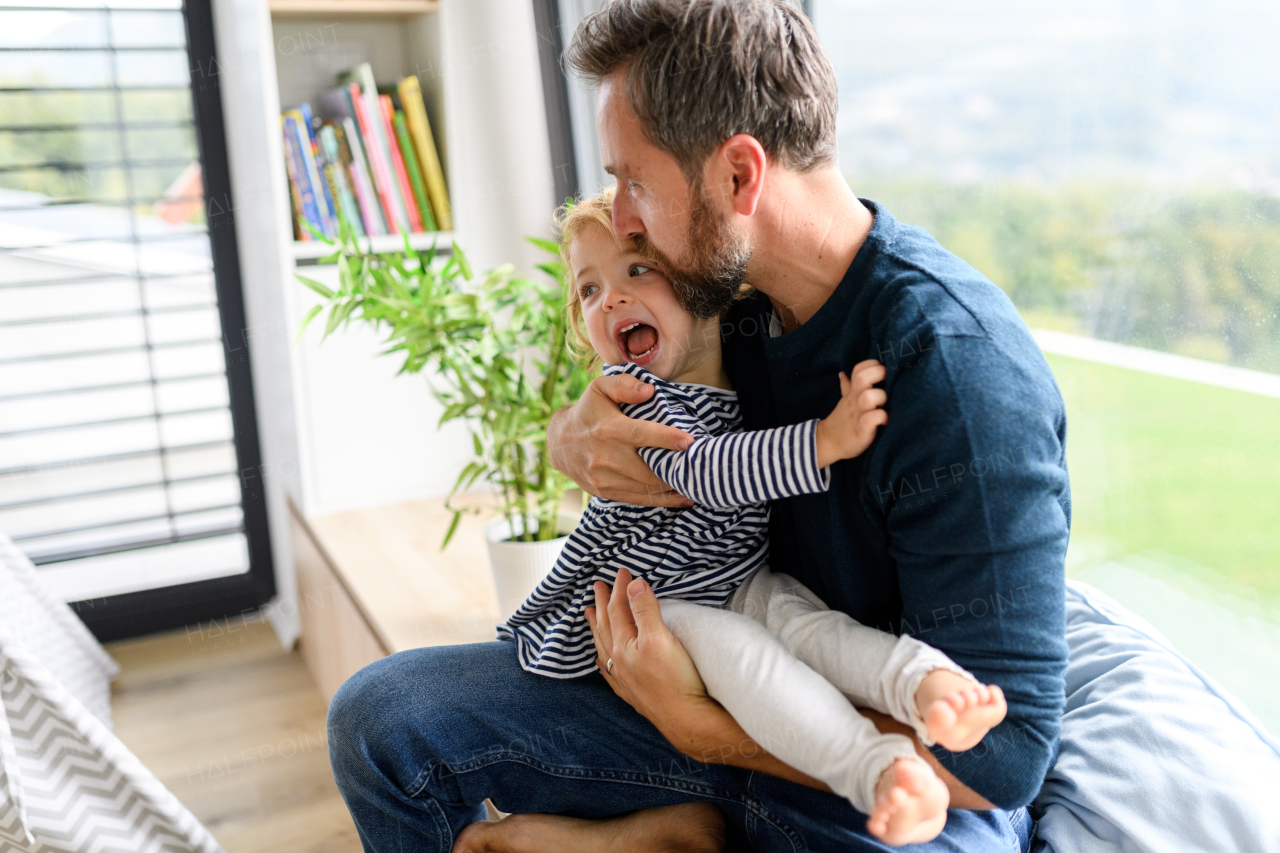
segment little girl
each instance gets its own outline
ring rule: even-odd
[[[677,426],[695,439],[685,452],[646,447],[639,452],[660,479],[697,504],[692,509],[652,508],[593,498],[553,569],[497,634],[516,641],[523,669],[561,679],[595,673],[596,652],[583,609],[594,602],[593,582],[613,584],[620,567],[647,581],[661,602],[663,619],[688,651],[709,691],[755,741],[784,762],[830,786],[868,816],[868,831],[892,845],[930,841],[946,821],[947,789],[905,736],[881,733],[853,704],[878,710],[912,726],[923,743],[957,751],[972,748],[1006,713],[1000,688],[983,686],[939,651],[908,636],[894,637],[829,609],[801,583],[766,567],[768,501],[827,489],[830,463],[862,454],[887,419],[885,391],[872,387],[886,376],[882,365],[866,360],[839,377],[843,397],[829,417],[771,430],[741,433],[737,399],[721,363],[719,319],[701,320],[683,309],[660,269],[612,235],[610,191],[564,210],[560,221],[569,295],[569,317],[579,350],[589,343],[607,375],[627,373],[656,387],[649,401],[622,409],[628,416]]]

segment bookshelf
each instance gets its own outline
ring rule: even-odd
[[[470,437],[462,423],[436,428],[440,413],[421,376],[397,376],[401,359],[382,356],[382,335],[358,323],[339,329],[321,344],[322,323],[313,323],[299,339],[297,327],[316,297],[296,280],[298,274],[336,285],[337,267],[317,261],[332,251],[327,243],[294,241],[280,113],[337,86],[336,75],[367,61],[379,85],[417,76],[447,185],[453,216],[452,231],[411,234],[414,249],[460,244],[477,274],[507,262],[531,272],[542,254],[522,240],[527,235],[552,237],[553,181],[532,4],[495,0],[212,0],[238,245],[247,319],[243,334],[227,337],[228,360],[249,351],[263,460],[262,470],[244,473],[264,486],[281,604],[271,612],[285,641],[298,630],[288,500],[304,518],[426,500],[446,494],[472,453]],[[399,248],[400,236],[373,237],[374,250]]]
[[[367,64],[378,87],[393,86],[409,76],[418,81],[430,129],[422,128],[432,139],[449,186],[440,70],[443,66],[436,2],[423,4],[417,0],[322,0],[328,6],[343,7],[340,13],[303,12],[295,3],[313,5],[319,0],[275,0],[291,4],[280,12],[272,4],[272,35],[276,50],[276,73],[280,105],[287,111],[304,103],[315,116],[337,116],[333,102],[326,104],[324,95],[338,87],[339,76]],[[379,228],[386,228],[391,234],[373,234],[375,245],[388,250],[402,246],[395,224],[378,204],[374,150],[379,144],[367,135],[369,127],[349,111],[353,104],[347,99],[348,129],[356,129],[357,136],[344,135],[340,125],[336,134],[345,150],[348,140],[362,162],[359,170]],[[382,159],[396,205],[417,209],[413,191],[403,192],[395,173],[410,165],[426,179],[427,163],[412,151],[404,151],[389,124],[377,131],[382,134]],[[294,259],[307,261],[332,253],[323,241],[295,240],[291,251]],[[438,242],[449,245],[432,224],[429,231],[410,234],[413,247],[424,248]],[[359,212],[366,202],[352,182],[350,198],[360,197],[360,205],[352,204],[356,221],[369,228],[369,217]],[[295,172],[307,172],[299,156],[290,158],[288,141],[285,157],[291,159],[290,188],[307,180],[297,181]],[[322,215],[334,206],[321,197],[321,187],[315,186],[315,199]],[[338,167],[344,183],[357,175],[355,163],[349,169]],[[374,110],[363,104],[367,117],[380,124],[375,95]],[[323,163],[323,152],[318,150],[314,159],[308,150],[304,157]],[[436,200],[433,196],[424,213],[427,219]],[[316,215],[306,216],[319,228]],[[325,197],[331,196],[328,185],[323,188]],[[387,7],[408,7],[388,12]]]
[[[308,242],[292,241],[292,256],[298,266],[310,266],[316,264],[320,258],[333,253],[333,247],[326,243],[317,241]],[[454,238],[454,232],[437,231],[413,234],[409,235],[410,247],[415,250],[426,250],[434,247],[448,251]],[[362,249],[371,243],[373,253],[390,252],[403,249],[403,238],[398,235],[381,235],[371,238],[360,238],[359,244]]]
[[[438,0],[270,0],[268,7],[273,17],[316,15],[385,16],[410,16],[437,12],[439,8]]]

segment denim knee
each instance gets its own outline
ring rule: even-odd
[[[328,708],[326,725],[331,765],[336,779],[341,788],[344,777],[368,766],[372,759],[371,753],[381,752],[382,733],[387,729],[385,716],[388,709],[394,709],[395,705],[386,694],[388,684],[394,684],[394,679],[387,678],[389,658],[385,658],[363,668],[349,678],[334,695]]]

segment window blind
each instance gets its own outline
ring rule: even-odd
[[[242,573],[249,567],[223,343],[205,213],[183,12],[175,0],[134,0],[112,4],[0,5],[0,526],[44,572],[64,600],[81,600]]]

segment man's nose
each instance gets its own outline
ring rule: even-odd
[[[643,233],[645,229],[643,221],[637,214],[631,201],[627,196],[625,182],[619,180],[612,208],[612,224],[615,235],[621,239],[628,239]]]

